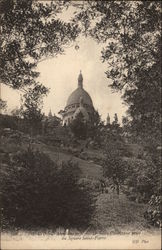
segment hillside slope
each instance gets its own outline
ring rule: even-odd
[[[97,206],[94,218],[92,223],[94,228],[97,233],[102,233],[109,234],[113,232],[115,234],[125,231],[134,232],[132,231],[140,232],[144,230],[145,231],[149,231],[152,229],[151,228],[148,224],[143,215],[145,210],[147,206],[146,204],[141,204],[131,201],[129,201],[125,195],[121,193],[119,196],[111,192],[112,193],[106,194],[102,194],[98,197],[97,202]]]
[[[27,149],[29,146],[36,150],[42,151],[43,152],[49,155],[49,156],[54,162],[58,162],[60,164],[64,161],[71,160],[78,163],[80,170],[81,168],[82,177],[97,179],[101,178],[102,176],[102,168],[100,165],[96,164],[91,161],[81,159],[68,152],[64,152],[60,147],[56,146],[51,146],[39,141],[35,138],[31,138],[25,134],[17,133],[15,136],[15,132],[11,131],[9,134],[5,134],[1,136],[0,153],[3,159],[4,155],[8,155],[5,157],[7,157],[23,149]]]
[[[99,191],[97,196],[96,209],[91,225],[90,231],[94,231],[96,233],[103,233],[120,232],[124,230],[137,231],[145,230],[145,231],[155,229],[150,227],[148,230],[148,225],[143,215],[146,209],[147,205],[134,202],[128,200],[126,196],[122,193],[118,196],[109,189],[109,193],[105,193],[103,194]],[[24,135],[17,140],[13,135],[9,136],[3,135],[1,139],[0,151],[0,155],[3,157],[9,157],[16,152],[17,152],[30,146],[47,154],[55,162],[61,163],[63,161],[71,160],[77,162],[80,168],[82,173],[82,177],[92,180],[99,180],[102,176],[102,168],[100,165],[88,160],[84,160],[72,155],[71,153],[64,152],[61,148],[54,146],[50,146],[43,143],[33,138],[29,138]]]

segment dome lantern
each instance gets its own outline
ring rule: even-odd
[[[78,77],[78,87],[83,88],[83,77],[81,71],[80,72],[80,73]]]

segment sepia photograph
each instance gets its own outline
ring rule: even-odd
[[[161,204],[161,153],[162,149],[161,140],[161,65],[161,1],[95,0],[0,0],[0,190],[0,215],[1,235],[0,244],[2,250],[59,249],[77,250],[140,249],[161,250],[161,221],[162,217]]]

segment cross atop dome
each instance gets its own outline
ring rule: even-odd
[[[78,87],[83,88],[83,78],[81,70],[80,69],[80,73],[78,77]]]

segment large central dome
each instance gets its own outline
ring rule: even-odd
[[[73,104],[79,104],[80,102],[80,98],[82,98],[84,104],[86,104],[90,106],[93,106],[92,100],[90,96],[83,88],[83,78],[81,73],[80,72],[78,79],[78,88],[72,92],[67,101],[66,107]]]
[[[85,105],[86,104],[90,106],[93,106],[92,100],[89,94],[82,88],[78,87],[75,91],[72,92],[67,101],[67,105],[65,106],[68,106],[74,104],[80,103],[80,98],[82,98]]]

